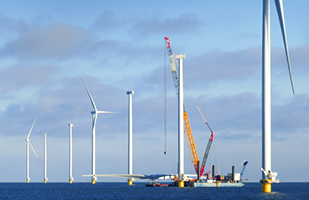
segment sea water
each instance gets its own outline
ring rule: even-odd
[[[4,183],[0,183],[0,199],[145,199],[191,199],[189,200],[198,199],[250,199],[309,199],[309,183],[286,183],[272,184],[272,193],[261,193],[261,183],[246,183],[244,187],[232,188],[225,187],[219,188],[191,188],[163,187],[145,187],[145,183],[136,183],[132,186],[127,185],[127,183],[107,183],[98,182],[94,185],[90,183],[73,183],[72,184],[66,183]]]

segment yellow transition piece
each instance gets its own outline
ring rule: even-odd
[[[178,187],[184,187],[184,181],[178,181]]]
[[[269,193],[271,192],[271,183],[262,183],[262,192]]]

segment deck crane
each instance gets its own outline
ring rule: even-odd
[[[240,174],[240,178],[242,181],[242,177],[245,170],[246,166],[248,163],[248,161],[244,161],[242,164],[243,166],[242,170]]]
[[[191,160],[195,168],[196,173],[198,173],[198,161],[199,161],[197,152],[194,141],[193,137],[189,120],[188,116],[185,110],[185,106],[183,106],[184,108],[184,112],[183,114],[185,127],[184,132],[185,130],[186,139],[188,146],[190,154]],[[177,72],[174,59],[171,48],[170,42],[168,37],[165,37],[166,44],[170,66],[171,71],[173,79],[176,92],[177,96],[178,94],[179,87],[178,84],[178,79]]]

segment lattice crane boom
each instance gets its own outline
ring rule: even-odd
[[[165,37],[166,42],[167,50],[170,66],[171,71],[174,84],[177,96],[178,94],[179,87],[178,84],[178,79],[176,67],[174,57],[172,53],[172,52],[169,39],[168,37]]]
[[[195,168],[196,173],[199,173],[197,172],[198,168],[198,161],[199,161],[197,152],[195,144],[193,137],[189,120],[188,116],[186,112],[183,113],[185,125],[185,133],[186,139],[188,146],[188,147],[190,154],[191,160]]]
[[[203,159],[200,171],[200,175],[201,177],[204,173],[206,162],[208,157],[212,142],[213,142],[214,133],[213,132],[205,118],[203,114],[198,106],[196,106],[198,110],[204,121],[208,127],[211,133],[211,135],[207,144]]]
[[[213,141],[213,139],[214,133],[212,132],[207,145],[203,159],[200,171],[200,173],[201,177],[204,173],[204,171],[206,163],[209,153],[211,145]]]

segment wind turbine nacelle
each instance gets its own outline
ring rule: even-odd
[[[132,89],[131,91],[127,91],[127,95],[134,94],[134,91]]]

